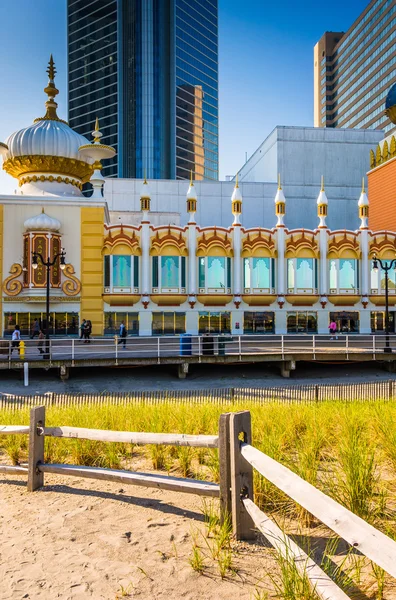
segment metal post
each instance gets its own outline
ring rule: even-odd
[[[385,274],[385,332],[386,336],[385,343],[385,347],[384,352],[388,353],[392,352],[389,341],[389,304],[388,281],[388,265],[386,265]]]
[[[202,349],[201,348],[201,336],[198,336],[198,350],[199,362],[201,362]]]
[[[348,361],[349,359],[349,339],[347,333],[346,335],[346,357]]]
[[[75,341],[73,337],[72,342],[72,363],[74,367],[75,350]]]
[[[160,363],[160,339],[161,338],[157,337],[157,361],[159,365]]]
[[[48,360],[50,358],[49,353],[49,324],[50,302],[50,264],[48,259],[46,265],[47,270],[46,293],[46,332],[45,353],[43,358]]]
[[[241,341],[241,336],[238,336],[238,341],[239,357],[240,362],[242,359]]]
[[[282,334],[281,339],[281,347],[282,359],[284,359],[284,337]]]
[[[315,356],[316,345],[315,344],[315,335],[313,335],[313,356],[314,360],[316,359]]]
[[[24,385],[26,388],[29,384],[29,373],[28,369],[29,367],[28,362],[25,362],[24,365]]]

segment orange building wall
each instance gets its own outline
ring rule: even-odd
[[[392,159],[374,170],[368,173],[368,196],[370,205],[369,208],[369,227],[372,231],[387,230],[396,231],[396,159]]]

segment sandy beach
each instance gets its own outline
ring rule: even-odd
[[[26,490],[26,478],[17,476],[3,476],[0,480],[0,600],[39,599],[96,599],[140,598],[145,600],[168,599],[205,600],[209,598],[219,600],[252,600],[258,597],[257,592],[271,591],[272,587],[268,573],[276,570],[272,549],[257,545],[240,543],[235,545],[234,572],[222,580],[217,565],[205,548],[205,527],[200,497],[132,486],[124,488],[114,483],[48,475],[43,489],[29,494]],[[194,538],[198,539],[205,556],[205,572],[200,576],[189,564]]]

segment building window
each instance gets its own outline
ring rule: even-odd
[[[317,260],[312,258],[291,258],[287,260],[287,281],[288,293],[317,293]]]
[[[310,333],[312,334],[317,333],[317,312],[303,311],[294,311],[287,313],[287,333]]]
[[[330,293],[357,293],[359,286],[359,276],[358,261],[355,259],[331,259],[329,263],[329,281]]]
[[[231,258],[214,256],[199,257],[199,272],[198,276],[199,280],[199,290],[202,294],[208,291],[222,293],[231,292]]]
[[[139,320],[137,312],[104,312],[104,335],[115,335],[119,333],[121,322],[126,326],[128,335],[130,336],[139,334]]]
[[[334,321],[337,326],[337,332],[342,334],[351,333],[359,333],[359,312],[354,312],[341,311],[337,312],[331,312],[329,316],[330,322]]]
[[[376,272],[371,267],[371,294],[385,294],[385,271],[380,267]],[[392,269],[388,271],[388,289],[389,295],[396,295],[396,269]],[[391,261],[383,261],[388,263]]]
[[[106,255],[104,258],[104,283],[105,293],[139,293],[139,256],[123,255]]]
[[[174,335],[178,334],[185,333],[185,312],[153,312],[152,321],[152,335]]]
[[[249,312],[245,311],[244,314],[244,326],[243,330],[245,334],[264,334],[268,333],[271,334],[275,333],[275,312]]]
[[[231,333],[231,323],[230,312],[211,312],[203,311],[199,313],[199,334],[210,333]]]
[[[385,323],[385,311],[371,311],[371,333],[380,332],[384,332],[386,328]],[[389,311],[389,333],[395,333],[395,311]]]
[[[46,312],[4,312],[4,335],[7,336],[11,335],[16,325],[20,326],[21,336],[32,336],[34,329],[36,319],[45,334],[46,328]],[[76,312],[51,312],[49,322],[49,331],[50,335],[66,336],[79,334],[79,314]]]
[[[270,293],[274,291],[275,285],[275,272],[274,259],[261,257],[259,258],[244,258],[244,284],[245,292],[248,293],[252,290],[255,291],[266,291]]]
[[[153,292],[173,293],[184,292],[186,291],[186,258],[177,256],[154,256],[152,259],[152,284]]]

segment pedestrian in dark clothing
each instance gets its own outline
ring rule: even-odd
[[[118,342],[118,344],[123,344],[123,348],[126,349],[126,344],[127,330],[125,325],[123,321],[121,321],[119,332],[119,335],[120,339]]]
[[[80,326],[80,339],[86,338],[85,337],[85,329],[86,321],[84,318]]]
[[[90,337],[92,330],[92,325],[90,320],[87,320],[84,327],[84,343],[89,343],[91,342]]]
[[[34,322],[32,327],[31,334],[30,338],[33,339],[36,335],[39,336],[40,330],[40,324],[38,319],[36,318]]]

